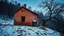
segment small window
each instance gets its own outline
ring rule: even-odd
[[[23,13],[23,10],[22,11]]]
[[[21,19],[22,22],[25,22],[25,16],[22,16]]]

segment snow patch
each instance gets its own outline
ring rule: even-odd
[[[26,26],[0,26],[0,36],[60,36],[60,34],[59,33],[48,28],[45,28],[46,30],[36,27]]]

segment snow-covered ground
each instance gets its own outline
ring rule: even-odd
[[[39,27],[26,26],[0,26],[0,36],[60,36],[60,34],[59,33],[48,28],[43,29]]]
[[[1,18],[0,19],[0,26],[2,23],[2,25],[6,24],[7,25],[14,25],[14,20],[13,19],[11,20],[12,19],[4,20]]]
[[[5,24],[8,25],[10,26],[1,26],[0,27],[0,36],[60,36],[60,34],[59,33],[48,28],[43,29],[39,27],[26,26],[11,26],[9,25],[14,25],[14,20],[12,19],[13,20],[7,19],[9,20],[3,20],[1,17],[0,19],[0,25],[2,24],[3,25]]]

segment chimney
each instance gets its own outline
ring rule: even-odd
[[[25,9],[26,8],[26,4],[24,4]]]

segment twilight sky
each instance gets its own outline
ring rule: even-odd
[[[38,8],[38,6],[41,2],[43,0],[13,0],[18,2],[22,4],[20,5],[24,4],[27,4],[27,6],[31,6],[33,10]],[[64,0],[54,0],[57,2],[64,3]]]

